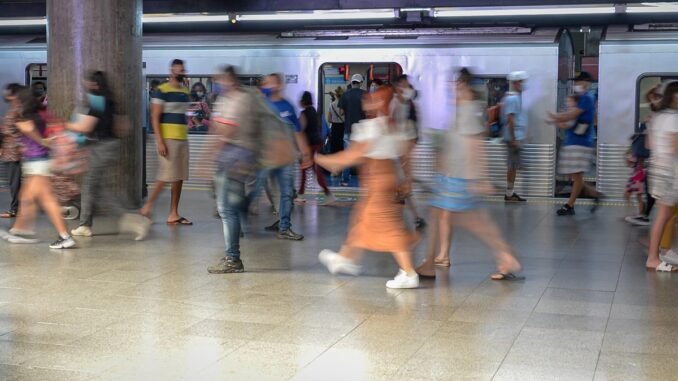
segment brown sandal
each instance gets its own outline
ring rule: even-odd
[[[447,267],[451,267],[451,263],[449,259],[440,260],[437,258],[434,259],[434,263],[436,266]]]
[[[0,214],[0,218],[15,218],[17,214],[16,212],[11,211],[7,211]]]

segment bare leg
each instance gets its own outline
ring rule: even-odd
[[[341,248],[339,254],[341,256],[355,263],[359,261],[361,256],[362,256],[362,250],[358,248],[344,244]]]
[[[38,195],[42,207],[45,211],[60,236],[68,236],[68,231],[62,216],[60,205],[53,193],[50,186],[48,178],[40,176],[35,180],[41,185],[41,189]]]
[[[140,210],[140,214],[150,218],[155,203],[157,199],[162,192],[164,188],[166,183],[162,181],[156,181],[155,185],[144,206]]]
[[[178,211],[178,208],[181,196],[182,191],[183,181],[179,180],[180,181],[173,182],[171,188],[171,201],[170,210],[167,221],[176,221],[181,217]]]
[[[659,258],[660,241],[664,230],[672,215],[672,210],[671,206],[666,205],[659,203],[657,214],[651,228],[648,256],[646,263],[646,268],[655,268],[662,262]]]
[[[440,250],[438,255],[435,259],[436,261],[441,263],[450,262],[449,258],[449,254],[451,246],[453,234],[453,225],[452,221],[453,213],[448,211],[442,211],[441,213],[439,226],[440,244]]]
[[[412,261],[412,256],[410,252],[394,252],[393,255],[400,268],[408,274],[412,274],[415,272]]]
[[[25,231],[32,231],[34,227],[37,214],[36,193],[39,190],[39,186],[37,186],[35,176],[30,176],[25,179],[19,195],[20,203],[19,211],[16,217],[16,219],[12,227],[15,229]]]
[[[574,207],[577,198],[580,194],[584,186],[583,173],[578,173],[570,175],[573,181],[572,191],[567,203],[570,207]]]
[[[422,263],[416,268],[417,273],[423,276],[431,277],[435,276],[435,269],[434,260],[439,244],[440,237],[439,220],[443,211],[440,209],[433,207],[430,210],[429,217],[431,225],[428,231],[426,256]]]
[[[498,228],[484,211],[474,211],[463,213],[454,213],[454,224],[462,226],[493,249],[498,272],[504,274],[519,272],[521,270],[521,266],[517,259],[512,254],[510,246],[504,240]]]

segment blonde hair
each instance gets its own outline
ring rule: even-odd
[[[337,87],[334,92],[338,100],[339,99],[342,97],[342,96],[344,92],[344,89],[341,87]]]

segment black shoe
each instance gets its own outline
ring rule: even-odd
[[[515,193],[514,193],[510,196],[506,196],[505,194],[504,200],[508,202],[526,202],[526,200],[522,198],[518,195]]]
[[[594,202],[590,210],[591,213],[595,213],[600,206],[601,202],[602,194],[600,194],[594,198]]]
[[[290,229],[282,231],[278,231],[277,238],[280,239],[291,240],[296,241],[300,241],[304,239],[304,235],[298,234],[294,232]]]
[[[231,258],[222,258],[218,264],[208,267],[207,271],[211,274],[239,273],[244,272],[244,266],[241,260],[235,260]]]
[[[426,226],[427,225],[425,220],[422,218],[417,218],[415,221],[415,229],[418,230],[423,230]]]
[[[279,223],[280,221],[278,220],[273,224],[264,228],[265,231],[274,232],[279,230]]]
[[[557,215],[562,216],[571,215],[575,215],[575,212],[574,207],[569,206],[568,204],[564,204],[558,211],[557,209]]]

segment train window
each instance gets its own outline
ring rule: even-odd
[[[29,86],[37,82],[41,82],[47,84],[47,63],[35,63],[29,64],[26,68],[26,85]]]
[[[648,116],[651,112],[650,104],[650,99],[654,93],[655,94],[660,95],[661,87],[666,82],[678,80],[678,73],[666,73],[664,74],[645,74],[639,77],[637,84],[637,93],[636,126],[645,122]]]
[[[189,75],[187,78],[187,84],[191,92],[191,105],[188,113],[187,113],[189,129],[189,134],[206,134],[210,111],[215,100],[218,95],[213,83],[211,75]],[[152,94],[159,85],[167,80],[167,76],[146,76],[146,104],[150,106],[150,100]],[[243,85],[258,86],[263,75],[239,75],[239,80]],[[153,133],[150,121],[150,107],[147,107],[147,115],[146,132]],[[196,94],[200,89],[200,85],[204,86],[205,94],[203,99],[199,100]]]

